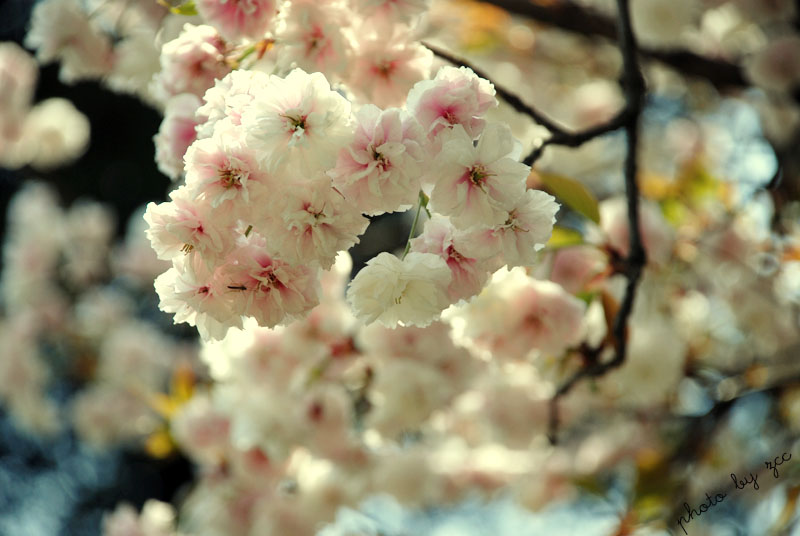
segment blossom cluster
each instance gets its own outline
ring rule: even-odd
[[[0,43],[0,166],[13,169],[29,165],[38,170],[48,170],[76,159],[85,151],[89,140],[89,123],[86,117],[64,98],[49,98],[33,105],[33,98],[38,72],[38,64],[28,53],[13,42]]]
[[[152,399],[167,392],[170,377],[196,360],[195,344],[182,345],[154,322],[137,311],[138,294],[149,291],[153,277],[164,268],[149,248],[140,225],[133,225],[130,239],[113,248],[114,216],[107,206],[85,200],[63,210],[53,190],[43,184],[29,183],[17,193],[10,204],[7,237],[3,247],[3,270],[0,279],[0,304],[5,313],[0,319],[3,350],[0,362],[0,399],[13,418],[26,429],[42,435],[55,434],[69,422],[80,439],[96,448],[108,448],[120,444],[139,444],[163,425],[163,417],[156,410]],[[68,404],[60,404],[50,396],[54,386],[68,378],[81,388]],[[142,219],[139,211],[134,222]]]
[[[205,338],[222,338],[229,327],[241,327],[243,318],[254,317],[260,326],[271,327],[301,317],[319,303],[319,271],[330,269],[337,254],[356,244],[369,223],[365,216],[405,210],[428,201],[433,217],[402,259],[386,252],[375,257],[354,279],[347,294],[358,318],[368,323],[427,325],[451,304],[479,293],[489,274],[502,266],[531,266],[551,233],[557,207],[551,195],[525,188],[529,169],[514,158],[515,142],[508,127],[482,119],[489,107],[496,104],[493,87],[466,68],[443,67],[433,80],[417,82],[409,93],[405,108],[382,109],[367,103],[352,114],[351,103],[332,89],[324,75],[295,69],[284,77],[240,70],[230,73],[209,89],[196,113],[196,137],[185,153],[185,183],[170,194],[171,202],[147,207],[148,234],[160,258],[174,262],[172,268],[155,282],[165,311],[176,313],[176,320],[196,325]]]
[[[650,490],[653,474],[683,474],[687,498],[724,484],[720,466],[746,467],[767,441],[795,443],[800,421],[800,387],[780,384],[779,371],[790,368],[800,336],[800,225],[765,195],[741,191],[715,177],[730,173],[712,150],[716,126],[703,115],[642,122],[639,148],[640,229],[647,260],[626,327],[614,328],[626,291],[625,258],[631,249],[628,202],[618,194],[621,139],[607,135],[576,149],[548,146],[534,171],[520,162],[522,148],[539,142],[519,116],[496,123],[496,87],[467,68],[445,67],[432,74],[432,53],[418,41],[427,0],[198,0],[167,11],[150,3],[103,1],[95,18],[74,0],[42,0],[29,37],[43,62],[59,56],[65,79],[104,76],[111,86],[127,87],[165,110],[155,144],[158,167],[175,181],[169,202],[150,204],[121,251],[110,253],[110,216],[93,204],[62,211],[45,189],[31,188],[14,201],[1,295],[9,318],[0,322],[0,337],[12,351],[0,361],[0,399],[20,421],[37,430],[52,430],[59,410],[45,395],[49,373],[40,341],[66,332],[75,355],[89,355],[88,386],[70,406],[79,437],[100,448],[150,435],[151,444],[178,448],[200,468],[177,514],[166,504],[148,501],[140,515],[124,505],[104,519],[105,535],[312,535],[341,512],[381,493],[426,510],[498,490],[529,509],[567,500],[612,479],[631,487],[619,503],[618,533],[664,530],[657,511],[672,511],[675,489]],[[778,26],[796,9],[790,0],[707,0],[706,36],[695,35],[702,8],[692,0],[630,0],[638,40],[650,47],[690,43],[716,51],[739,45],[750,54],[743,73],[779,101],[798,83],[797,37],[735,39],[744,15]],[[585,44],[536,28],[536,53],[496,70],[576,131],[611,119],[622,105],[616,53],[597,43],[592,66],[577,70],[570,60]],[[132,313],[134,302],[97,283],[109,272],[150,285],[154,278],[162,310],[199,329],[208,376],[177,397],[156,396],[193,352]],[[373,218],[392,211],[416,216],[403,254],[379,253],[353,277],[348,253]],[[558,398],[564,442],[554,449],[546,440],[554,393],[584,367],[611,362],[625,337],[625,361]],[[764,426],[741,426],[747,405],[769,398],[772,416]],[[655,69],[647,75],[651,92],[683,86]],[[567,206],[553,237],[558,204],[538,183],[555,192]],[[702,449],[695,444],[697,425],[709,430]],[[120,39],[111,39],[110,15],[118,19]],[[522,84],[521,66],[537,66]],[[792,131],[790,116],[774,132]],[[555,175],[573,188],[557,191]]]
[[[249,321],[243,330],[231,330],[223,340],[205,343],[201,356],[208,366],[213,382],[205,389],[198,389],[169,421],[173,440],[201,469],[198,480],[180,509],[180,530],[197,536],[246,533],[312,535],[344,505],[356,505],[374,494],[388,494],[409,505],[447,504],[479,491],[489,492],[504,484],[532,501],[546,501],[547,490],[526,480],[532,459],[547,457],[543,451],[524,454],[535,437],[547,407],[547,388],[534,371],[533,361],[510,354],[504,357],[508,369],[479,358],[476,343],[456,344],[447,322],[435,322],[424,328],[410,326],[391,329],[377,324],[363,326],[345,303],[343,291],[352,265],[344,252],[322,279],[322,301],[306,318],[280,328],[262,328]],[[511,277],[518,284],[549,293],[548,307],[579,333],[583,328],[583,304],[565,292],[554,289],[515,268]],[[556,343],[561,337],[561,325],[548,333],[541,329],[531,350],[545,355],[561,355]],[[129,509],[121,509],[107,518],[106,535],[130,516]],[[508,287],[509,276],[492,282],[490,292],[516,292],[520,287]],[[492,311],[465,320],[473,330],[492,317]],[[532,308],[526,315],[546,326],[548,312]],[[150,515],[143,511],[142,524]]]

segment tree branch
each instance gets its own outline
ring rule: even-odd
[[[527,155],[523,161],[527,165],[532,166],[542,154],[545,148],[549,145],[559,145],[571,147],[577,147],[593,139],[608,133],[619,129],[626,125],[626,111],[624,110],[607,122],[586,129],[586,130],[574,132],[561,132],[555,133]]]
[[[471,64],[467,61],[428,43],[422,43],[425,47],[432,51],[435,55],[453,64],[468,67],[479,77],[492,81],[498,96],[519,112],[527,115],[540,125],[548,129],[552,135],[525,157],[523,163],[530,166],[539,158],[547,145],[561,145],[571,147],[577,147],[590,140],[612,131],[622,128],[626,121],[626,114],[624,110],[613,117],[610,121],[579,131],[571,132],[523,101],[520,97],[493,81],[485,72]]]
[[[549,430],[549,439],[554,445],[557,441],[558,415],[558,399],[566,394],[583,378],[600,376],[624,363],[627,350],[627,329],[628,319],[632,311],[636,291],[646,260],[639,224],[639,193],[637,184],[639,123],[646,93],[644,78],[638,63],[638,48],[631,24],[628,0],[618,0],[619,45],[623,60],[623,75],[621,81],[626,100],[625,108],[619,116],[627,135],[626,154],[624,166],[625,184],[629,230],[629,252],[624,261],[624,274],[627,280],[624,297],[613,322],[612,333],[615,349],[615,356],[609,361],[592,364],[580,370],[559,387],[551,400]]]
[[[434,55],[443,59],[452,64],[468,67],[479,77],[491,81],[495,88],[497,95],[519,112],[528,115],[537,123],[546,128],[551,132],[555,134],[566,134],[565,130],[544,114],[522,101],[520,97],[494,82],[486,73],[465,60],[423,41],[422,45],[429,49]]]
[[[588,36],[599,37],[611,40],[618,39],[617,28],[613,19],[602,13],[579,5],[569,0],[563,0],[555,4],[541,5],[528,0],[480,0],[502,8],[511,13],[538,21],[568,31]],[[662,50],[643,48],[638,48],[638,54],[669,66],[686,75],[705,79],[719,89],[734,87],[746,87],[750,85],[747,81],[740,66],[721,59],[705,57],[686,50]]]

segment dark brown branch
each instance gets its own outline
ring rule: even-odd
[[[613,19],[600,12],[589,9],[567,0],[550,5],[540,5],[529,0],[481,0],[487,3],[500,7],[511,13],[535,20],[565,30],[591,37],[599,37],[612,40],[617,38],[617,28]],[[662,50],[639,48],[638,53],[645,58],[654,60],[669,66],[683,74],[704,79],[719,89],[734,87],[746,87],[750,85],[745,78],[741,67],[722,59],[706,57],[684,50]]]
[[[532,166],[542,154],[545,148],[549,145],[560,145],[570,147],[578,147],[587,142],[608,133],[619,129],[625,126],[627,111],[623,110],[607,122],[594,126],[582,131],[572,132],[568,132],[564,131],[555,133],[527,155],[523,161],[527,165]]]
[[[625,184],[629,230],[629,251],[624,263],[624,272],[627,282],[622,302],[613,322],[612,335],[615,348],[614,358],[609,361],[596,363],[580,370],[559,387],[551,401],[550,411],[549,436],[551,443],[555,444],[558,425],[558,399],[566,394],[581,380],[588,377],[597,377],[623,364],[627,353],[627,331],[628,319],[632,311],[638,284],[646,259],[639,224],[639,193],[637,181],[639,125],[646,92],[644,78],[638,63],[638,48],[631,24],[628,0],[618,0],[619,45],[623,59],[623,73],[621,84],[625,95],[626,105],[620,117],[627,135],[627,150],[624,166]]]
[[[529,154],[522,162],[530,166],[537,160],[548,145],[559,145],[571,147],[577,147],[590,140],[623,127],[626,121],[626,113],[624,109],[609,121],[589,128],[582,131],[571,132],[556,123],[544,114],[526,103],[517,95],[492,81],[498,96],[519,112],[528,115],[537,123],[551,131],[551,136]],[[461,58],[455,56],[448,52],[427,43],[422,44],[436,55],[452,64],[468,67],[478,76],[491,81],[490,77],[483,71]]]

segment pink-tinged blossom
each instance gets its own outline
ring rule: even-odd
[[[114,59],[112,70],[104,77],[104,82],[112,91],[136,95],[149,104],[155,105],[158,101],[149,91],[150,83],[155,73],[159,72],[160,64],[159,60],[160,52],[160,45],[156,45],[156,30],[136,28],[130,35],[126,35],[119,41],[114,44]]]
[[[158,259],[156,252],[152,248],[150,242],[145,233],[148,225],[143,216],[146,206],[139,206],[128,219],[124,241],[115,247],[111,256],[111,271],[118,276],[124,276],[138,287],[149,287],[156,276],[166,270],[170,265],[168,261]]]
[[[251,232],[248,237],[240,239],[240,243],[220,269],[220,275],[225,281],[226,287],[232,291],[233,308],[240,315],[253,317],[261,327],[273,327],[304,316],[320,302],[320,294],[318,268],[303,265],[293,266],[267,253],[267,242],[255,232]]]
[[[407,33],[399,34],[387,39],[385,35],[374,33],[358,43],[352,67],[348,71],[348,87],[365,102],[373,103],[381,108],[403,105],[409,91],[416,83],[429,77],[433,56],[430,50],[418,43],[409,41]],[[391,35],[392,29],[385,29]]]
[[[23,162],[38,170],[46,170],[72,162],[82,155],[88,147],[90,131],[89,121],[69,100],[61,98],[49,98],[36,104],[30,111],[24,121],[18,156]]]
[[[411,250],[423,253],[432,253],[444,259],[452,275],[452,280],[448,288],[449,300],[454,303],[461,299],[468,298],[479,293],[489,276],[487,263],[479,259],[468,257],[458,250],[460,235],[459,231],[455,229],[446,217],[434,214],[432,218],[426,222],[423,233],[411,241]]]
[[[112,45],[109,37],[92,24],[88,16],[83,10],[77,0],[47,0],[37,4],[32,12],[30,29],[25,40],[25,46],[36,50],[36,56],[40,63],[60,62],[61,66],[59,74],[60,79],[65,82],[73,82],[83,79],[98,78],[111,70],[113,58]]]
[[[777,38],[751,57],[745,63],[745,75],[756,84],[767,89],[782,92],[786,92],[800,86],[800,37],[792,34]]]
[[[537,252],[542,249],[551,236],[556,214],[559,208],[553,196],[539,190],[530,189],[525,191],[506,215],[505,222],[491,229],[481,228],[470,230],[464,241],[464,254],[477,257],[485,257],[494,254],[498,255],[498,265],[506,264],[510,267],[534,265],[537,259]]]
[[[347,298],[357,318],[366,324],[378,321],[388,327],[394,327],[399,324],[425,327],[438,318],[441,312],[451,304],[446,292],[452,277],[446,262],[439,256],[429,253],[411,252],[402,260],[389,253],[384,252],[369,261],[351,282],[347,294]]]
[[[197,130],[197,138],[206,138],[212,136],[216,123],[224,119],[229,121],[231,125],[237,126],[241,124],[241,115],[244,109],[267,85],[269,81],[269,76],[261,71],[241,70],[234,70],[220,80],[216,80],[215,85],[207,90],[203,98],[204,103],[197,111],[198,117],[203,119]]]
[[[155,279],[154,287],[160,299],[159,307],[163,312],[174,313],[174,324],[185,323],[197,327],[199,333],[204,340],[223,338],[230,327],[242,327],[241,316],[231,309],[231,290],[225,285],[225,281],[209,270],[205,263],[195,256],[186,256],[173,259],[173,267]]]
[[[207,23],[219,29],[220,33],[227,39],[234,40],[245,38],[256,40],[263,38],[271,23],[278,11],[279,2],[275,0],[198,0],[196,3],[197,11]]]
[[[407,359],[391,359],[381,364],[370,387],[371,398],[377,400],[365,419],[365,426],[378,431],[386,438],[399,437],[403,431],[422,428],[433,412],[443,408],[452,394],[447,378],[436,369],[420,362]]]
[[[605,255],[595,247],[586,245],[564,248],[554,252],[549,279],[565,288],[569,292],[574,294],[583,291],[594,277],[601,273],[607,264]]]
[[[99,358],[97,366],[96,377],[109,384],[143,390],[147,392],[156,391],[162,388],[167,378],[168,366],[175,351],[174,347],[166,337],[150,323],[125,319],[127,321],[116,326],[110,326],[104,334],[99,350]]]
[[[340,151],[336,166],[330,173],[335,186],[355,205],[364,213],[371,215],[405,209],[416,201],[420,187],[419,177],[424,156],[422,132],[416,120],[399,109],[390,109],[383,111],[373,105],[364,105],[356,115],[357,125],[353,143]]]
[[[50,370],[38,351],[33,324],[25,321],[24,317],[18,316],[0,324],[0,338],[3,342],[3,352],[0,361],[0,402],[18,422],[34,431],[45,432],[49,429],[54,431],[58,426],[37,426],[39,420],[33,418],[48,402],[44,394],[49,380]],[[53,411],[52,424],[56,424],[57,416]]]
[[[24,152],[23,128],[25,116],[29,111],[33,97],[38,70],[37,62],[23,49],[13,42],[0,43],[0,167],[17,168],[26,164],[28,159]]]
[[[506,220],[507,212],[524,195],[525,181],[529,173],[529,167],[508,157],[514,147],[514,141],[509,127],[499,124],[490,124],[486,129],[475,146],[471,138],[461,126],[456,126],[436,160],[437,165],[428,177],[435,180],[430,200],[432,210],[450,216],[452,223],[459,228],[466,228],[478,225],[497,225]]]
[[[318,171],[332,167],[340,149],[351,141],[352,131],[350,124],[350,104],[344,97],[332,90],[324,75],[320,72],[309,74],[300,69],[295,69],[284,78],[270,76],[268,87],[246,108],[240,120],[247,131],[247,143],[260,154],[267,171],[273,172],[282,166],[290,167],[300,173],[309,176]]]
[[[15,43],[11,42],[0,43],[0,137],[3,137],[4,126],[9,126],[24,115],[30,107],[38,73],[38,67],[35,60],[23,49]]]
[[[182,253],[188,254],[196,252],[203,256],[213,257],[223,255],[227,246],[224,238],[227,222],[220,222],[218,216],[212,210],[210,202],[195,200],[185,186],[170,193],[172,201],[159,204],[149,203],[143,219],[149,224],[146,234],[160,259],[170,260]]]
[[[516,321],[510,327],[509,334],[501,344],[505,351],[522,355],[530,349],[535,348],[548,355],[560,355],[569,347],[579,343],[582,333],[582,321],[585,310],[585,303],[564,291],[559,285],[548,281],[531,280],[531,284],[519,292],[508,304],[509,309],[516,312]]]
[[[261,170],[252,151],[232,134],[226,136],[224,132],[217,132],[213,137],[197,140],[188,150],[185,157],[186,173],[186,186],[191,197],[208,200],[214,209],[227,200],[235,200],[241,203],[246,203],[250,200],[249,191],[260,186],[265,187],[268,179],[266,173]]]
[[[175,513],[173,507],[167,503],[151,499],[145,503],[140,514],[130,505],[125,503],[118,505],[113,512],[104,516],[102,525],[103,531],[103,536],[173,536],[177,534],[175,528]]]
[[[156,151],[155,157],[159,170],[175,182],[182,176],[184,167],[183,159],[187,149],[197,138],[196,128],[198,121],[195,116],[197,110],[201,103],[199,98],[195,95],[190,93],[184,93],[170,98],[167,102],[163,119],[158,132],[153,139]]]
[[[294,66],[309,72],[317,71],[329,74],[345,71],[347,55],[351,46],[346,40],[342,30],[349,23],[343,15],[347,12],[338,7],[326,6],[324,2],[292,2],[283,27],[277,34],[279,66],[286,69]]]
[[[645,316],[635,316],[636,320],[629,325],[628,353],[622,366],[608,374],[600,383],[601,390],[621,405],[642,408],[658,406],[667,403],[674,394],[685,374],[684,370],[689,349],[686,342],[675,328],[669,316],[656,314]]]
[[[470,137],[477,138],[486,123],[482,117],[490,107],[497,105],[494,86],[488,81],[480,78],[470,69],[466,67],[458,68],[447,66],[441,68],[434,79],[418,82],[409,92],[407,100],[407,108],[419,121],[429,138],[434,139],[442,130],[460,124]]]
[[[141,394],[102,382],[82,390],[71,400],[70,409],[72,425],[78,437],[96,449],[107,449],[113,445],[134,440],[141,440],[143,435],[155,431],[160,421]]]
[[[215,408],[210,396],[201,391],[194,394],[189,402],[181,406],[170,422],[170,431],[184,452],[188,453],[192,459],[204,464],[213,466],[223,460],[227,452],[231,448],[229,440],[230,418]]]
[[[369,221],[361,215],[360,207],[346,199],[338,191],[331,187],[329,179],[323,175],[322,179],[308,184],[298,184],[286,190],[282,202],[276,207],[280,214],[276,219],[269,237],[270,245],[288,262],[295,264],[305,264],[317,262],[326,270],[332,266],[339,251],[347,250],[359,241],[359,236],[365,231]]]
[[[568,348],[579,343],[583,332],[583,317],[586,307],[584,302],[567,293],[558,285],[549,281],[536,280],[528,276],[523,269],[517,268],[510,271],[504,269],[496,273],[485,291],[455,313],[453,317],[460,317],[464,336],[475,344],[499,356],[515,359],[522,359],[532,350],[538,350],[546,355],[559,356]]]
[[[648,262],[657,265],[663,265],[670,260],[674,239],[674,232],[664,217],[658,205],[651,202],[641,202],[640,207],[640,228],[643,245],[647,253]],[[623,256],[627,255],[629,250],[629,229],[627,213],[627,205],[624,197],[616,197],[602,201],[599,206],[602,231],[606,233],[609,245]]]
[[[382,22],[390,24],[399,23],[409,23],[427,11],[430,4],[430,0],[353,0],[351,3],[354,9],[364,16],[374,20],[376,19]]]
[[[177,38],[164,44],[160,56],[161,70],[154,78],[152,84],[153,95],[165,102],[169,97],[182,93],[191,93],[199,97],[203,96],[207,89],[213,86],[215,79],[221,79],[232,70],[225,62],[226,45],[215,28],[205,25],[197,26],[187,23]]]

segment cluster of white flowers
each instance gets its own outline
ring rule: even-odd
[[[95,447],[106,447],[123,442],[140,440],[160,427],[163,422],[151,404],[152,395],[166,391],[168,379],[179,362],[188,363],[196,353],[164,334],[156,324],[137,318],[134,289],[147,290],[156,274],[165,268],[149,247],[135,247],[130,240],[115,252],[110,246],[114,235],[114,219],[108,207],[84,200],[62,210],[53,191],[42,184],[28,183],[10,203],[7,236],[3,248],[3,270],[0,279],[0,305],[5,313],[0,319],[0,338],[4,345],[0,362],[0,398],[13,417],[26,428],[43,434],[57,431],[66,419],[71,422],[80,438]],[[82,390],[62,409],[47,394],[59,374],[81,382]],[[113,284],[108,284],[113,276],[120,278]]]
[[[368,323],[427,325],[452,303],[478,294],[489,274],[502,265],[525,266],[535,263],[536,253],[549,238],[558,207],[551,195],[525,188],[529,168],[513,158],[514,140],[507,126],[486,123],[482,116],[495,103],[493,86],[465,68],[444,67],[433,80],[420,82],[411,89],[405,109],[364,105],[353,115],[350,102],[331,88],[324,75],[295,69],[284,77],[244,71],[231,72],[205,93],[204,104],[197,109],[196,137],[185,153],[185,184],[171,192],[171,202],[149,205],[145,218],[150,226],[147,233],[160,258],[174,262],[172,268],[155,282],[165,311],[176,313],[176,322],[184,321],[197,326],[204,338],[222,338],[229,327],[241,327],[243,318],[256,318],[260,326],[272,327],[303,316],[319,303],[318,270],[329,270],[337,254],[356,244],[369,223],[364,216],[406,210],[429,196],[433,217],[402,259],[385,252],[368,262],[349,287],[348,296],[358,318]]]
[[[312,536],[342,508],[387,493],[406,505],[428,507],[502,489],[531,509],[563,497],[623,458],[644,472],[668,459],[659,417],[700,412],[685,399],[701,390],[708,401],[727,392],[725,380],[699,387],[705,367],[740,371],[799,339],[795,311],[800,298],[800,226],[785,222],[785,244],[775,241],[764,218],[732,218],[719,190],[701,202],[704,174],[701,124],[658,138],[658,151],[669,154],[675,176],[660,182],[651,166],[652,124],[643,124],[641,192],[662,202],[640,203],[641,232],[648,259],[625,336],[629,347],[622,366],[560,397],[560,426],[583,432],[555,450],[545,440],[551,396],[579,368],[611,359],[620,342],[611,330],[626,286],[621,262],[631,247],[627,204],[612,184],[590,184],[599,201],[594,224],[589,215],[550,242],[558,206],[551,195],[531,187],[549,171],[580,179],[618,177],[619,139],[609,136],[586,145],[583,153],[546,151],[535,175],[520,160],[522,146],[505,123],[493,122],[495,87],[467,68],[443,67],[432,78],[433,56],[417,39],[428,0],[195,0],[167,10],[146,0],[44,0],[37,5],[28,41],[43,62],[59,59],[64,80],[104,77],[109,86],[136,93],[165,110],[155,141],[157,164],[176,184],[168,202],[150,203],[122,248],[111,251],[111,216],[95,203],[62,210],[42,187],[27,188],[11,206],[11,231],[4,249],[2,296],[8,318],[1,319],[0,400],[28,427],[47,432],[58,425],[60,409],[46,398],[49,369],[39,343],[46,335],[82,357],[71,363],[88,382],[68,407],[80,438],[99,448],[149,436],[181,449],[200,469],[177,518],[169,506],[150,501],[140,515],[124,505],[104,520],[105,534],[155,536],[236,534]],[[726,36],[722,16],[741,9],[773,24],[793,11],[791,0],[734,0],[704,11],[695,1],[631,0],[633,24],[644,46],[710,45],[696,34],[707,24]],[[559,92],[571,84],[581,87],[551,107],[569,128],[580,129],[615,116],[623,100],[615,82],[619,58],[601,47],[596,66],[562,80],[545,75],[529,86]],[[135,302],[102,284],[110,272],[149,287],[154,279],[162,310],[197,329],[206,342],[201,354],[211,376],[172,398],[162,396],[179,363],[193,363],[194,352],[135,316]],[[798,41],[792,36],[749,43],[746,75],[772,93],[790,93],[798,83]],[[30,59],[7,47],[0,52],[0,111],[0,136],[14,137],[30,107],[34,73]],[[410,211],[417,216],[404,253],[380,252],[353,278],[347,250],[358,243],[373,216]],[[543,55],[555,57],[584,45],[540,33]],[[782,393],[782,408],[793,420],[800,412],[797,388]],[[647,419],[604,418],[611,406],[649,412]],[[758,368],[749,370],[746,382],[760,381]],[[505,62],[501,79],[518,68]],[[524,144],[536,143],[529,129]]]
[[[158,70],[159,39],[170,39],[176,35],[176,21],[182,26],[181,16],[171,14],[155,2],[120,0],[46,0],[37,3],[32,13],[29,31],[24,42],[26,46],[35,50],[37,59],[43,64],[59,61],[60,67],[59,78],[67,84],[83,80],[99,80],[115,91],[134,94],[152,104],[157,102],[148,87],[153,74]]]
[[[50,98],[33,105],[33,96],[38,73],[36,61],[24,50],[13,42],[0,43],[0,166],[14,169],[29,165],[38,170],[46,170],[69,162],[80,156],[88,146],[89,136],[89,123],[86,117],[64,98]]]
[[[523,355],[509,356],[506,368],[477,357],[478,343],[455,344],[449,324],[438,321],[425,328],[411,326],[392,329],[376,324],[365,326],[356,319],[344,301],[343,291],[352,268],[347,253],[341,253],[331,269],[323,275],[321,303],[306,318],[280,328],[262,328],[249,321],[243,330],[231,330],[223,340],[206,343],[202,353],[214,381],[181,406],[169,425],[174,441],[201,469],[197,482],[181,507],[180,530],[198,536],[246,533],[312,535],[344,505],[355,505],[374,494],[390,494],[406,505],[444,504],[462,499],[477,490],[490,491],[504,482],[521,493],[533,494],[525,477],[549,455],[533,439],[542,431],[549,387],[536,371],[539,364]],[[515,284],[541,285],[517,268]],[[557,295],[549,305],[561,300],[574,307],[568,296]],[[546,322],[546,310],[529,311]],[[558,479],[573,468],[560,466]],[[128,509],[113,516],[128,518]]]

